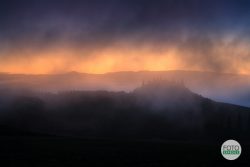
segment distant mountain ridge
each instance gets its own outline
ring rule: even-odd
[[[188,71],[174,70],[172,71],[142,71],[134,72],[128,71],[118,72],[114,72],[103,74],[95,74],[79,73],[74,71],[67,73],[60,74],[40,75],[5,74],[0,74],[0,87],[15,89],[21,88],[26,89],[31,89],[37,91],[52,92],[72,90],[99,90],[122,91],[131,91],[142,84],[144,82],[159,79],[164,79],[183,82],[190,90],[204,96],[218,101],[240,105],[245,106],[250,106],[250,100],[249,96],[250,92],[250,75],[227,74],[211,72]]]

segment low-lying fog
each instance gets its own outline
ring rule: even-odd
[[[250,108],[228,104],[215,102],[192,92],[181,83],[163,80],[157,80],[144,83],[139,87],[129,93],[122,91],[118,92],[108,91],[70,91],[55,93],[42,93],[22,90],[10,92],[8,89],[1,91],[0,98],[0,135],[14,135],[30,133],[33,135],[45,134],[54,135],[78,136],[99,138],[146,139],[161,139],[165,140],[172,139],[186,140],[193,139],[214,139],[234,136],[243,139],[249,139],[250,117]]]

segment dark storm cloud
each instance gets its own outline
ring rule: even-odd
[[[72,42],[86,41],[98,42],[98,41],[131,37],[135,36],[139,34],[146,35],[150,38],[160,40],[178,37],[179,33],[184,31],[189,32],[201,31],[203,33],[219,33],[228,30],[233,31],[248,25],[250,13],[249,12],[250,2],[242,0],[233,1],[229,0],[216,1],[194,0],[117,0],[109,0],[105,1],[97,0],[73,1],[59,0],[43,0],[16,1],[10,0],[8,1],[1,1],[0,14],[0,33],[2,41],[14,42],[25,39],[38,42],[51,42],[63,39],[69,40]]]

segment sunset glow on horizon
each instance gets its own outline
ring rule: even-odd
[[[202,54],[191,48],[186,48],[180,49],[177,47],[171,46],[169,47],[159,46],[155,48],[150,45],[137,46],[121,45],[119,46],[112,46],[104,48],[91,48],[91,49],[71,47],[63,46],[65,47],[43,48],[42,50],[33,48],[27,49],[26,48],[17,50],[13,49],[3,54],[0,64],[0,72],[24,74],[49,74],[64,73],[72,71],[87,73],[100,74],[109,72],[126,71],[155,71],[178,70],[203,71],[207,71],[227,73],[250,74],[250,62],[244,60],[244,56],[248,55],[248,49],[243,45],[234,48],[230,48],[227,46],[223,46],[215,48],[211,52],[214,56],[212,64],[202,59]],[[227,55],[229,54],[233,55],[229,58]],[[217,66],[215,65],[221,65],[221,67]]]

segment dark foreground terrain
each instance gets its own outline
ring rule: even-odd
[[[132,92],[84,91],[73,91],[57,93],[17,92],[12,93],[7,90],[1,90],[0,101],[0,166],[7,166],[19,167],[25,166],[40,167],[57,166],[61,167],[94,166],[114,166],[118,167],[129,166],[225,166],[250,166],[250,108],[229,104],[215,102],[192,92],[181,83],[162,81],[154,81],[143,85]],[[237,140],[242,145],[242,154],[239,159],[232,161],[225,160],[220,153],[222,142],[231,139]]]
[[[187,142],[167,141],[133,141],[111,140],[103,140],[62,137],[27,137],[1,137],[0,142],[0,166],[11,166],[16,167],[21,166],[44,167],[67,167],[98,166],[135,167],[174,166],[212,166],[216,167],[227,166],[249,166],[250,144],[240,141],[243,151],[241,155],[237,160],[231,161],[226,160],[221,156],[220,149],[223,140],[214,142],[207,142],[191,141]]]

